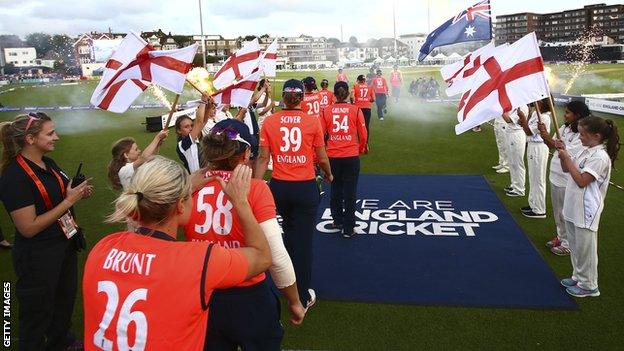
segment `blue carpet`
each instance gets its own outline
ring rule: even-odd
[[[329,190],[322,198],[314,241],[313,287],[320,299],[431,305],[479,306],[548,309],[577,309],[577,305],[563,290],[553,272],[521,230],[482,176],[411,176],[361,175],[358,188],[357,219],[360,233],[351,239],[345,239],[336,233],[330,233]]]

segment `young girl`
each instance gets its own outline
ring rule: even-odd
[[[214,118],[215,112],[215,106],[213,101],[206,95],[204,95],[199,106],[196,111],[196,118],[194,122],[189,116],[182,116],[176,120],[175,127],[176,134],[178,135],[176,151],[180,159],[189,173],[191,173],[199,169],[200,165],[197,145],[203,129],[206,122],[206,118]]]
[[[565,228],[565,224],[562,213],[566,185],[570,175],[562,171],[561,164],[556,149],[551,159],[549,176],[552,207],[556,228],[556,236],[545,244],[553,254],[564,256],[571,254]],[[566,106],[564,117],[565,121],[564,125],[560,127],[559,131],[560,139],[565,143],[567,151],[572,155],[576,155],[583,147],[579,138],[578,125],[578,121],[582,118],[588,117],[590,113],[589,109],[586,104],[580,101],[571,101]],[[555,142],[548,132],[543,124],[538,123],[538,128],[543,139],[547,146],[551,148],[555,148]]]
[[[164,141],[168,134],[168,130],[166,129],[156,134],[151,143],[147,146],[143,152],[139,149],[135,140],[130,137],[123,138],[115,142],[112,147],[112,159],[109,164],[108,169],[108,177],[114,189],[126,189],[136,169],[149,159],[152,155],[157,153],[160,146]]]
[[[536,102],[542,115],[538,115],[537,110],[534,110],[528,120],[522,111],[519,111],[519,122],[527,137],[527,159],[529,182],[528,206],[522,207],[521,212],[525,217],[534,218],[546,218],[546,176],[548,157],[548,148],[540,134],[538,128],[538,121],[542,123],[547,132],[550,132],[551,116],[550,106],[547,99]]]
[[[518,123],[520,110],[524,115],[528,114],[528,107],[524,105],[519,108],[509,113],[505,113],[501,116],[507,123],[506,131],[507,135],[507,146],[511,185],[504,189],[507,196],[516,197],[525,195],[526,174],[526,170],[524,162],[524,158],[526,147],[526,135],[521,127]]]
[[[573,272],[570,278],[563,279],[561,283],[570,295],[578,297],[595,297],[600,295],[598,288],[598,277],[597,234],[600,217],[604,206],[604,202],[609,184],[612,166],[616,159],[620,146],[617,128],[612,121],[592,116],[580,120],[578,126],[581,143],[585,148],[573,157],[568,152],[563,141],[557,141],[556,144],[561,162],[563,171],[571,174],[566,186],[563,210],[563,215],[570,245]]]

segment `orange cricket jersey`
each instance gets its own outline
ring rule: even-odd
[[[118,232],[110,235],[99,241],[89,254],[85,264],[83,281],[85,350],[203,350],[207,330],[208,312],[208,303],[213,290],[235,286],[244,280],[249,268],[248,262],[241,253],[214,245],[206,263],[209,242],[192,243],[171,241],[129,232]]]
[[[346,103],[336,103],[323,109],[321,117],[321,122],[323,129],[328,134],[327,143],[327,153],[328,157],[337,158],[358,156],[361,150],[365,148],[367,140],[367,133],[363,114],[361,110],[358,106]]]
[[[400,86],[401,84],[401,76],[400,72],[396,71],[397,72],[393,71],[391,73],[390,81],[391,79],[391,84],[394,86]]]
[[[339,81],[346,81],[344,82],[348,81],[347,75],[344,73],[339,73],[341,74],[337,74],[336,79],[337,83]]]
[[[319,118],[312,118],[300,110],[290,110],[284,109],[270,116],[265,119],[260,135],[260,147],[268,147],[273,161],[273,169],[272,178],[289,181],[303,181],[315,179],[315,174],[313,162],[316,152],[316,148],[325,146]]]
[[[321,103],[322,96],[318,93],[305,93],[303,99],[301,103],[301,110],[305,112],[305,113],[309,115],[313,115],[318,117],[320,115]]]
[[[372,81],[372,85],[376,93],[380,94],[384,94],[388,92],[388,87],[385,78],[381,77],[375,77]]]
[[[208,183],[202,188],[193,194],[193,208],[190,219],[184,229],[186,240],[191,241],[204,241],[213,242],[227,248],[237,248],[247,246],[244,238],[243,229],[235,209],[223,191],[219,182],[215,180]],[[257,221],[261,223],[276,217],[276,208],[272,194],[264,180],[252,179],[248,196],[248,202]],[[253,285],[265,279],[265,273],[262,273],[238,285],[242,287]],[[208,171],[207,176],[218,175],[226,181],[230,178],[232,173],[228,171]]]
[[[335,103],[335,97],[333,93],[331,91],[323,89],[318,92],[318,93],[321,97],[320,104],[320,108],[322,109],[334,103]]]
[[[374,101],[374,97],[373,88],[365,83],[359,83],[354,85],[353,89],[354,93],[354,104],[361,108],[371,108],[371,102]]]

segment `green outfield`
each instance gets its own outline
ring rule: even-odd
[[[287,349],[328,350],[406,350],[427,349],[452,350],[581,349],[614,350],[623,348],[622,326],[624,319],[624,246],[620,237],[623,224],[624,191],[611,187],[608,192],[599,232],[599,267],[601,296],[597,298],[577,299],[580,311],[559,311],[489,308],[469,308],[336,302],[321,300],[311,309],[302,326],[294,328],[283,318],[286,331],[283,347]],[[529,219],[522,216],[518,208],[526,205],[526,198],[511,198],[504,195],[503,188],[509,184],[509,174],[496,174],[491,168],[498,160],[492,127],[485,124],[481,133],[467,132],[459,136],[454,133],[456,103],[423,103],[409,97],[407,86],[413,77],[430,76],[440,79],[438,68],[403,68],[405,80],[401,102],[397,105],[389,102],[389,113],[385,121],[379,122],[374,111],[371,126],[371,153],[362,158],[362,173],[397,174],[483,174],[517,222],[558,277],[566,277],[571,271],[569,258],[553,256],[543,244],[554,235],[555,229],[550,210],[546,220]],[[116,193],[109,186],[106,177],[106,168],[110,158],[110,146],[117,139],[127,136],[135,137],[142,148],[154,137],[142,124],[146,116],[164,114],[164,109],[149,110],[131,110],[122,115],[101,111],[50,111],[61,138],[51,156],[68,172],[73,173],[80,161],[84,162],[83,172],[92,177],[97,193],[90,199],[80,202],[76,208],[79,221],[85,229],[89,248],[107,234],[122,227],[102,224],[103,219],[111,210]],[[11,86],[0,87],[0,103],[8,106],[57,105],[87,105],[96,82],[81,82],[75,85],[48,87],[19,87],[13,91],[6,92]],[[590,65],[570,89],[571,94],[624,92],[624,64],[616,65]],[[334,82],[336,71],[314,71],[310,72],[280,72],[278,79],[301,78],[311,74],[319,82],[324,77]],[[0,255],[0,271],[3,280],[15,281],[10,254],[4,250]],[[566,85],[572,75],[573,66],[552,66],[557,79],[555,92]],[[83,309],[80,292],[74,315],[74,330],[81,335]],[[6,212],[2,209],[0,216],[2,230],[12,242],[14,231]],[[162,154],[177,160],[175,152],[175,136],[173,132],[162,148]],[[620,160],[613,171],[611,181],[624,185],[624,160]],[[624,135],[624,117],[598,114],[614,120]],[[199,98],[197,94],[188,87],[180,101]],[[13,298],[13,336],[16,336],[17,300]],[[364,71],[346,70],[351,82]],[[0,113],[0,121],[12,119],[17,113]],[[139,100],[155,102],[154,98],[145,93]],[[274,93],[277,98],[282,83],[275,83]],[[562,109],[558,107],[557,114],[562,122]],[[80,253],[80,260],[84,261],[87,253]],[[515,272],[509,272],[509,279],[513,281]],[[367,189],[359,189],[359,194],[365,194]],[[389,68],[383,72],[388,77]]]

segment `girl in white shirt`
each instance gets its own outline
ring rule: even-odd
[[[522,111],[519,111],[519,123],[522,127],[527,137],[527,160],[529,183],[528,206],[522,207],[521,212],[525,217],[534,218],[546,218],[546,175],[548,159],[548,148],[540,134],[538,128],[538,123],[540,120],[548,132],[550,131],[551,112],[547,98],[537,102],[541,114],[539,116],[536,108],[534,109],[528,120]]]
[[[529,110],[525,104],[520,107],[508,113],[504,113],[502,117],[507,123],[506,131],[507,133],[507,146],[511,185],[504,189],[507,196],[517,197],[525,195],[526,174],[526,170],[524,162],[524,158],[526,147],[526,135],[522,128],[518,123],[518,111],[522,111],[526,115]]]
[[[559,256],[565,256],[570,254],[570,250],[569,243],[565,229],[565,223],[562,212],[566,185],[569,178],[569,173],[563,172],[557,150],[555,150],[550,162],[549,177],[551,198],[553,215],[556,227],[556,235],[545,244],[551,252]],[[559,128],[559,134],[560,138],[564,143],[569,154],[575,155],[583,148],[578,130],[578,121],[582,118],[590,116],[590,112],[588,107],[583,101],[571,101],[566,105],[564,117],[565,121],[564,125]],[[555,140],[551,137],[543,124],[538,123],[538,128],[545,143],[551,148],[555,148]]]
[[[563,215],[571,251],[572,276],[560,281],[570,295],[578,297],[595,297],[600,295],[598,288],[598,275],[597,234],[600,217],[604,206],[604,202],[609,184],[612,166],[616,159],[620,147],[617,127],[612,121],[592,116],[580,120],[578,126],[581,142],[584,147],[577,155],[571,156],[565,147],[564,141],[557,140],[556,144],[563,171],[571,174],[566,186],[563,210]]]

